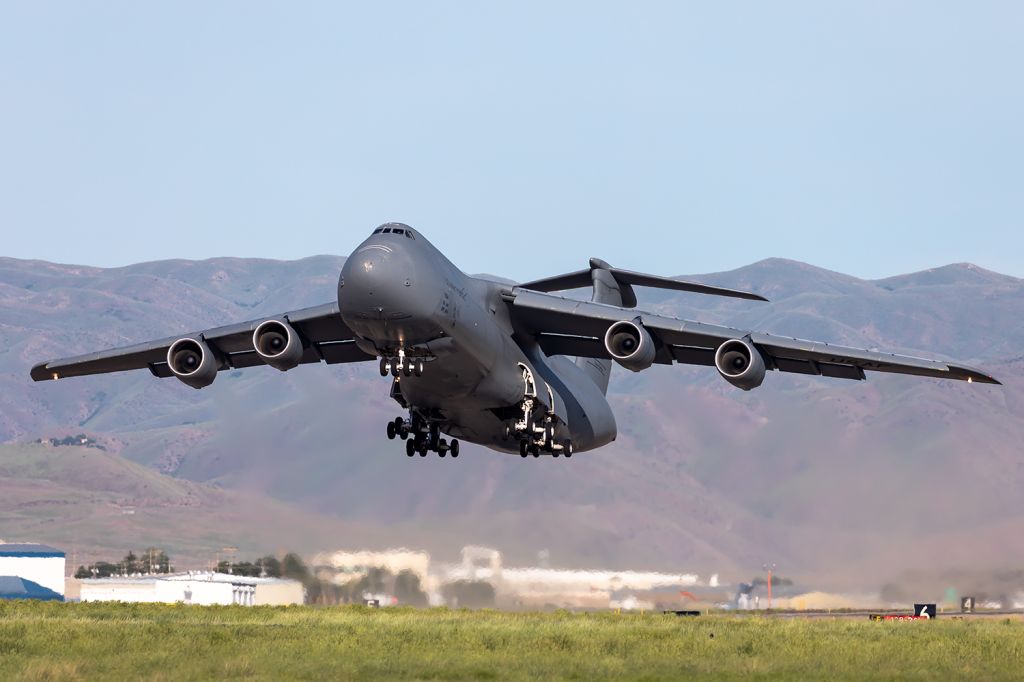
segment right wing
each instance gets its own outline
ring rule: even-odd
[[[170,346],[180,338],[202,339],[221,359],[219,370],[248,367],[264,364],[253,346],[253,334],[258,324],[271,319],[286,320],[298,334],[303,344],[303,354],[300,363],[325,362],[329,364],[375,360],[355,345],[353,334],[341,319],[336,301],[282,314],[206,330],[184,334],[125,347],[41,363],[31,369],[31,378],[36,381],[53,380],[61,378],[142,369],[149,369],[152,374],[161,378],[173,376],[167,364],[167,353]]]
[[[979,370],[963,365],[778,336],[652,314],[610,305],[572,299],[522,289],[516,287],[506,297],[516,324],[532,333],[545,353],[610,359],[602,339],[611,324],[624,320],[638,320],[653,338],[658,348],[655,363],[670,364],[676,363],[713,366],[716,349],[727,340],[747,338],[764,356],[767,368],[787,372],[864,380],[864,370],[996,384],[997,380]]]

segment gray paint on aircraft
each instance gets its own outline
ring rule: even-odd
[[[339,276],[336,301],[260,319],[71,358],[40,363],[30,371],[35,381],[146,368],[159,378],[175,376],[198,389],[212,382],[220,370],[268,364],[283,371],[302,363],[324,362],[330,364],[379,360],[381,374],[391,374],[391,395],[409,414],[388,425],[388,436],[406,439],[407,454],[458,454],[458,444],[441,438],[444,433],[506,453],[566,455],[603,446],[616,438],[616,420],[606,397],[614,349],[622,365],[637,372],[652,364],[683,363],[716,366],[723,378],[745,391],[758,386],[770,370],[863,380],[866,370],[998,384],[984,372],[962,365],[794,339],[635,311],[635,285],[765,301],[755,294],[618,269],[592,258],[589,269],[520,285],[489,278],[467,276],[417,231],[402,223],[389,223],[374,230],[347,259]],[[549,292],[590,286],[592,301],[565,298]],[[606,334],[625,344],[619,349]]]

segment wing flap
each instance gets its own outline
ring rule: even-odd
[[[593,337],[575,336],[559,334],[545,334],[537,335],[537,340],[544,353],[549,356],[557,355],[578,356],[605,359],[611,359],[603,343],[600,339]]]

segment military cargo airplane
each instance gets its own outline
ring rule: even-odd
[[[724,380],[744,391],[760,386],[768,370],[859,380],[870,370],[998,385],[993,377],[963,365],[795,339],[639,312],[634,287],[649,287],[764,301],[756,294],[619,269],[592,258],[587,269],[516,285],[463,273],[419,232],[400,222],[380,226],[354,250],[342,267],[334,301],[297,311],[100,352],[41,363],[30,371],[35,381],[147,368],[155,377],[174,377],[197,390],[211,384],[221,370],[265,365],[285,371],[304,363],[346,363],[378,361],[381,377],[390,376],[390,395],[406,413],[385,425],[387,438],[405,440],[406,455],[459,455],[459,438],[502,452],[560,457],[601,447],[617,438],[616,421],[606,396],[612,362],[634,372],[675,363],[714,367]],[[590,287],[591,301],[567,298],[549,293]]]

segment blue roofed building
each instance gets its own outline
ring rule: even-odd
[[[53,547],[35,543],[0,543],[0,599],[54,599],[63,600],[65,591],[65,553]]]

